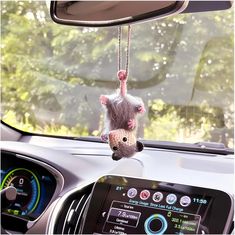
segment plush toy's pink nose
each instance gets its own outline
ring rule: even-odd
[[[122,81],[126,80],[127,76],[127,75],[125,70],[121,70],[119,71],[118,71],[117,75],[119,80]]]

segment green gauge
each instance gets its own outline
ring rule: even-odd
[[[3,189],[9,186],[14,186],[17,190],[17,196],[15,201],[7,210],[9,213],[17,215],[27,215],[34,211],[36,208],[38,204],[40,197],[40,184],[38,179],[36,175],[30,170],[23,168],[16,168],[7,173],[3,180],[1,184],[1,189]]]

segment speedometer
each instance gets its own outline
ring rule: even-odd
[[[1,184],[1,189],[5,188],[9,186],[14,186],[17,190],[17,196],[15,202],[6,210],[10,213],[16,215],[27,215],[33,212],[36,208],[38,204],[40,197],[40,184],[38,179],[36,175],[30,170],[23,168],[17,168],[8,172],[4,178]]]

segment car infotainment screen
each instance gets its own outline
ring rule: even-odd
[[[229,195],[221,191],[203,188],[158,181],[145,180],[141,179],[116,176],[104,176],[98,180],[94,187],[84,220],[81,233],[98,234],[191,234],[225,233],[229,228],[232,220],[233,212],[232,200]]]

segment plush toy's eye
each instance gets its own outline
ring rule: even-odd
[[[118,150],[118,149],[115,145],[113,148],[114,151]]]
[[[125,138],[124,136],[123,141],[126,142],[127,140],[126,136]]]

